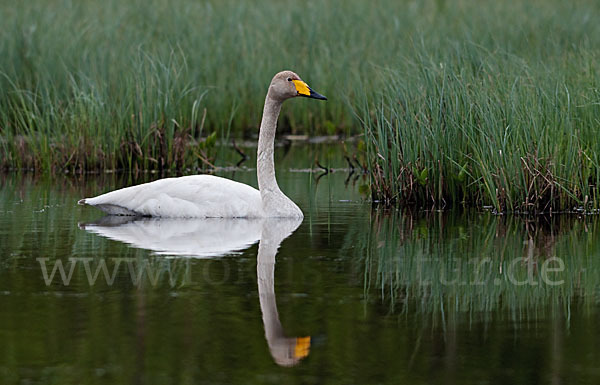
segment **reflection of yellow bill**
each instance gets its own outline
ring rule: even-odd
[[[294,351],[294,354],[295,358],[301,359],[307,356],[309,353],[311,341],[311,337],[309,336],[307,337],[297,337],[296,339],[296,343]]]
[[[293,82],[297,90],[297,91],[300,95],[309,96],[310,96],[310,90],[307,84],[304,82],[300,80],[293,80]]]

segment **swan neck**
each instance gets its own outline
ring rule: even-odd
[[[263,192],[273,192],[280,191],[275,177],[274,158],[274,142],[276,131],[278,117],[282,106],[282,102],[272,98],[267,94],[265,102],[259,134],[257,162],[257,171],[258,185],[262,196]]]

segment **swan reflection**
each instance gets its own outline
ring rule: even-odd
[[[276,255],[281,242],[293,233],[303,221],[299,218],[231,219],[188,219],[146,218],[119,216],[107,216],[96,222],[79,225],[86,231],[139,248],[147,249],[161,255],[186,256],[200,258],[216,257],[240,253],[258,241],[257,272],[259,299],[266,339],[271,355],[277,364],[283,366],[294,366],[309,354],[311,341],[310,337],[289,338],[285,334],[279,318],[276,301],[274,285]]]
[[[238,254],[261,239],[262,224],[265,220],[257,219],[229,219],[221,218],[199,219],[156,218],[124,216],[114,216],[110,215],[92,223],[80,224],[80,227],[90,232],[125,243],[137,248],[148,249],[160,255],[186,256],[200,258],[220,257],[225,255]]]
[[[271,354],[276,363],[282,366],[294,366],[309,354],[311,337],[302,337],[290,338],[286,337],[279,319],[274,288],[275,264],[275,258],[281,242],[295,231],[303,220],[294,218],[278,219],[270,218],[264,220],[257,258],[257,274],[260,303],[265,333]]]

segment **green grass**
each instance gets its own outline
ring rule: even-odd
[[[493,206],[496,211],[542,212],[569,210],[576,206],[590,210],[599,208],[600,160],[599,120],[600,112],[600,14],[597,4],[590,2],[564,3],[535,1],[506,4],[482,2],[480,7],[465,1],[450,12],[456,13],[456,26],[447,25],[450,17],[446,14],[439,19],[436,29],[404,49],[405,58],[390,68],[379,72],[387,86],[371,93],[366,85],[365,97],[357,109],[367,139],[374,198],[382,201],[439,208],[461,203]]]
[[[424,206],[446,207],[461,203],[492,206],[498,211],[536,211],[565,210],[579,205],[598,209],[600,100],[598,85],[600,45],[600,8],[595,1],[522,0],[507,2],[463,0],[409,1],[312,0],[300,2],[290,0],[220,1],[164,0],[104,1],[35,0],[24,2],[0,2],[3,21],[0,31],[0,162],[4,168],[32,168],[40,170],[163,169],[178,170],[205,166],[212,155],[200,143],[214,132],[226,143],[232,137],[254,137],[257,133],[267,84],[275,72],[287,68],[295,70],[317,90],[330,98],[326,103],[302,99],[287,103],[280,121],[280,132],[316,134],[365,133],[366,158],[371,170],[373,199]]]
[[[35,1],[18,3],[2,2],[0,6],[3,22],[0,31],[0,149],[2,165],[19,168],[88,170],[111,168],[179,168],[199,165],[195,147],[196,140],[216,131],[222,137],[256,135],[267,87],[273,75],[283,69],[294,69],[318,91],[333,96],[328,104],[303,99],[287,104],[281,123],[281,131],[321,133],[347,130],[352,119],[345,104],[344,90],[352,89],[347,77],[355,78],[363,56],[368,56],[367,39],[351,28],[365,13],[375,15],[366,4],[354,1],[347,12],[339,13],[343,3],[278,1],[174,1],[158,0],[125,2],[117,1]]]

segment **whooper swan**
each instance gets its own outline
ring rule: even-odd
[[[303,218],[303,214],[296,204],[282,193],[276,181],[274,163],[274,143],[277,121],[282,104],[287,99],[300,96],[323,100],[327,100],[324,96],[314,91],[292,71],[283,71],[274,76],[267,92],[259,134],[257,161],[258,190],[248,185],[227,179],[209,175],[197,175],[163,179],[106,193],[93,198],[82,199],[78,203],[82,205],[92,205],[112,215],[132,215],[162,217],[238,218],[291,217]]]

